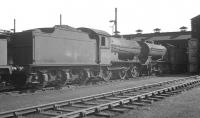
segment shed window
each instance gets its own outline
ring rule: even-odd
[[[101,46],[105,46],[106,44],[106,42],[105,37],[101,37]]]

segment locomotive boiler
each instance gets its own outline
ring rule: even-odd
[[[67,84],[85,84],[89,82],[94,81],[114,79],[118,78],[123,79],[135,77],[140,75],[143,73],[140,68],[142,67],[147,67],[151,66],[150,71],[153,67],[152,62],[156,63],[157,60],[161,59],[166,52],[166,48],[163,46],[150,43],[146,42],[139,42],[131,40],[127,40],[122,38],[117,38],[113,37],[106,32],[105,31],[88,28],[74,28],[66,25],[63,25],[50,28],[39,28],[16,33],[13,38],[9,43],[8,51],[11,56],[10,62],[12,62],[13,67],[17,67],[17,69],[11,73],[14,78],[15,82],[20,86],[28,85],[29,86],[38,86],[42,87],[53,86],[63,86]]]
[[[134,58],[135,57],[139,55],[140,55],[141,51],[141,46],[135,41],[127,40],[120,38],[111,38],[111,51],[115,53],[118,53],[118,59],[121,60],[127,61],[129,60],[133,60]]]

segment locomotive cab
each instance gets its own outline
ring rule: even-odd
[[[99,64],[106,65],[110,64],[110,57],[111,59],[110,50],[111,36],[107,32],[100,30],[88,28],[77,28],[80,30],[84,32],[88,33],[89,37],[93,40],[96,40],[96,63]]]

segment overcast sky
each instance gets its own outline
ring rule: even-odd
[[[151,33],[156,28],[160,28],[162,33],[163,32],[179,31],[180,26],[184,26],[188,27],[188,30],[191,30],[190,19],[200,14],[200,0],[1,0],[0,5],[1,3],[0,12],[1,12],[0,19],[0,29],[4,29],[8,30],[13,28],[13,19],[16,18],[16,30],[19,31],[36,28],[43,27],[52,27],[59,24],[59,15],[62,14],[62,23],[76,28],[79,27],[86,27],[104,30],[112,34],[112,25],[114,25],[108,21],[114,19],[114,14],[115,8],[118,8],[118,29],[122,34],[126,34],[135,33],[135,30],[142,29],[144,33]]]

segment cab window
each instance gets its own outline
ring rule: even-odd
[[[101,46],[106,46],[106,42],[105,37],[101,37]]]

